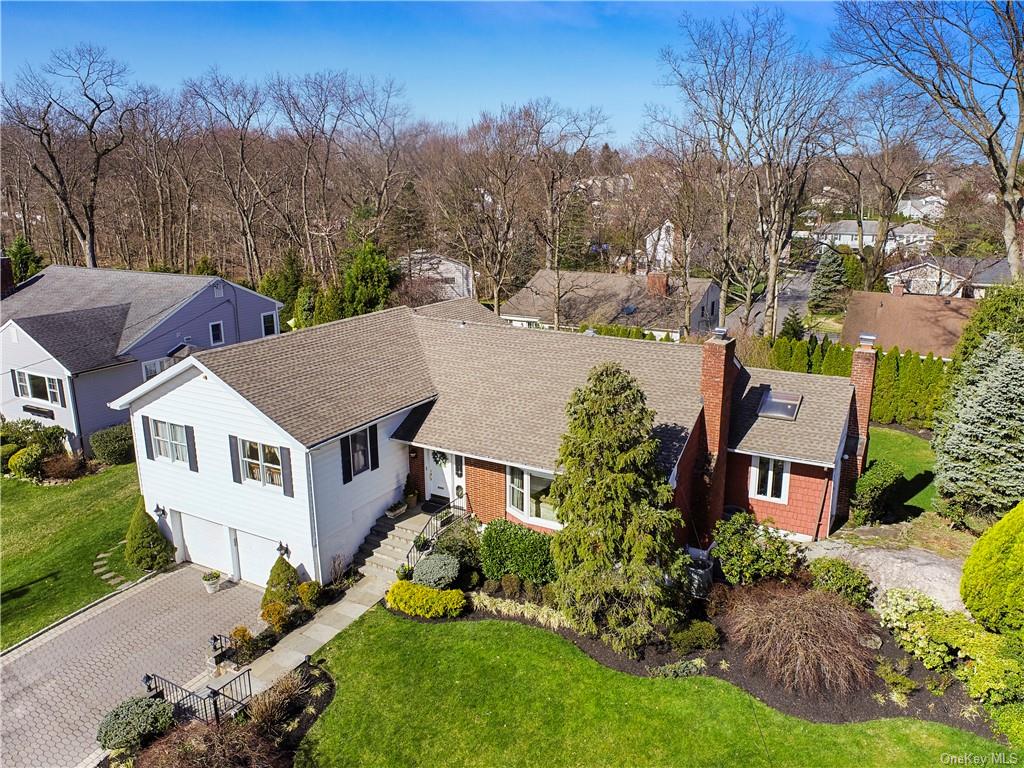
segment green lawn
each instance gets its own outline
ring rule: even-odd
[[[976,736],[936,724],[904,719],[845,725],[817,725],[775,712],[730,684],[713,678],[643,679],[612,671],[591,660],[570,643],[547,631],[499,620],[424,625],[398,617],[378,606],[336,637],[317,654],[324,658],[337,684],[337,696],[304,740],[295,764],[302,768],[341,766],[631,766],[858,766],[938,766],[943,753],[989,753],[1003,748]]]
[[[39,486],[13,479],[0,479],[0,500],[3,504],[0,519],[0,573],[2,580],[0,599],[0,644],[5,648],[66,615],[114,590],[92,572],[97,553],[116,549],[110,561],[111,569],[130,579],[140,578],[142,573],[124,563],[123,548],[116,545],[124,537],[131,511],[139,495],[135,464],[109,468],[62,486]]]
[[[906,482],[898,492],[897,502],[902,508],[904,522],[877,526],[869,529],[858,529],[856,533],[845,531],[841,534],[844,539],[873,545],[901,547],[913,546],[930,550],[947,557],[965,558],[976,539],[968,532],[951,530],[947,521],[937,515],[932,508],[936,495],[934,484],[934,455],[927,440],[899,430],[873,426],[870,430],[868,460],[885,458],[901,466]]]

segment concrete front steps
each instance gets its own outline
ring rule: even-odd
[[[355,556],[354,563],[364,577],[373,577],[385,580],[389,583],[396,579],[396,570],[400,565],[405,564],[407,555],[414,544],[417,535],[421,532],[431,516],[421,512],[415,512],[396,519],[391,519],[385,515],[378,519]]]

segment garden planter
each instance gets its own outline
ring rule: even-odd
[[[406,505],[408,509],[412,509],[416,506],[418,495],[414,493],[406,495],[405,500]]]
[[[386,513],[389,518],[394,519],[401,517],[407,511],[408,507],[407,502],[402,502],[387,508]]]
[[[712,584],[713,564],[711,560],[693,558],[691,563],[687,568],[689,579],[690,594],[697,599],[706,599],[709,595]]]
[[[204,585],[208,593],[212,594],[218,591],[219,587],[219,581],[204,581]]]

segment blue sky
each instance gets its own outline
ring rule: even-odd
[[[736,3],[460,3],[196,2],[29,3],[4,1],[0,6],[0,73],[6,82],[26,63],[39,63],[50,50],[85,41],[103,45],[116,57],[128,63],[136,79],[170,88],[214,65],[235,76],[261,77],[274,72],[293,73],[330,69],[392,77],[404,84],[409,101],[418,117],[465,125],[482,110],[545,95],[571,107],[601,106],[610,117],[613,143],[627,144],[641,123],[645,104],[670,102],[673,94],[659,85],[658,50],[677,41],[676,21],[683,11],[702,16],[726,15],[747,5]],[[794,33],[816,51],[825,47],[833,12],[830,3],[794,2],[781,5]]]

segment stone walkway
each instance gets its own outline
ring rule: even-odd
[[[72,768],[97,751],[96,730],[103,715],[117,703],[140,690],[142,674],[157,673],[177,683],[185,683],[203,670],[208,637],[215,633],[227,634],[236,625],[245,624],[257,631],[261,589],[247,584],[232,584],[211,595],[207,594],[200,578],[203,569],[188,564],[134,586],[58,626],[0,658],[0,682],[2,689],[0,720],[0,764],[5,768]]]
[[[827,539],[806,545],[808,560],[824,556],[838,557],[863,569],[876,585],[876,599],[889,589],[898,587],[917,589],[931,597],[948,610],[966,610],[960,598],[960,583],[963,561],[947,558],[919,548],[894,549],[866,546],[855,546],[849,543],[832,539]]]
[[[125,583],[126,579],[122,576],[109,570],[109,566],[108,562],[114,551],[109,551],[98,554],[94,562],[93,569],[93,573],[98,576],[109,585],[115,589]],[[127,542],[123,540],[116,546],[122,546]]]

